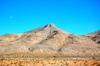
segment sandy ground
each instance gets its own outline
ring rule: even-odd
[[[11,59],[0,59],[0,66],[100,66],[100,60],[73,60],[59,59],[37,59],[23,58],[13,58]]]

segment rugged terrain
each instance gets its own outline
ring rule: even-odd
[[[29,31],[18,35],[13,34],[9,34],[0,36],[0,66],[100,66],[100,31],[93,33],[88,34],[84,36],[81,36],[75,35],[71,33],[62,31],[62,30],[51,24],[49,24],[43,27],[38,28],[34,30]]]
[[[87,34],[86,37],[87,37],[91,39],[97,43],[98,44],[100,44],[100,29],[99,31],[95,31],[97,32]]]
[[[65,32],[58,28],[54,25],[53,24],[49,24],[43,27],[41,27],[37,29],[26,32],[20,35],[9,34],[7,35],[0,36],[0,56],[11,56],[9,55],[13,56],[18,55],[18,56],[25,55],[30,56],[28,55],[33,56],[100,56],[100,45],[96,43],[90,39],[86,37],[82,36],[78,36],[67,32]]]

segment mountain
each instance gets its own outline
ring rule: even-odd
[[[100,30],[97,31],[93,33],[90,33],[86,35],[85,36],[91,39],[97,43],[98,44],[100,44]]]
[[[7,38],[7,36],[5,37],[5,36],[1,36],[6,38],[0,39],[0,54],[4,54],[3,55],[7,54],[11,55],[9,54],[19,54],[17,55],[22,54],[26,55],[28,54],[34,56],[100,56],[100,45],[96,44],[95,42],[88,38],[83,36],[78,36],[68,32],[65,32],[54,25],[53,24],[49,24],[43,27],[37,28],[37,29],[26,32],[20,35],[10,35],[10,37],[9,40],[11,40],[10,38],[13,37],[15,38],[12,41],[8,41],[4,39]]]
[[[21,35],[9,34],[5,34],[7,35],[0,36],[0,41],[5,41],[9,42],[14,41],[19,38],[20,38]]]

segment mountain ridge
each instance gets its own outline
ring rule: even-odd
[[[72,34],[68,32],[65,32],[58,28],[54,25],[53,24],[49,24],[45,26],[37,29],[26,32],[18,36],[21,36],[17,38],[16,39],[15,37],[13,41],[7,41],[5,40],[0,42],[0,50],[1,48],[0,54],[6,54],[19,53],[17,54],[21,53],[25,53],[29,52],[27,53],[34,55],[36,54],[40,56],[42,55],[46,55],[53,56],[53,54],[56,56],[62,55],[63,56],[89,56],[100,55],[100,51],[99,53],[100,47],[99,49],[100,45],[97,44],[93,41],[84,36],[79,36]],[[12,40],[10,39],[12,38],[8,39],[8,40]],[[15,36],[14,34],[13,36]]]

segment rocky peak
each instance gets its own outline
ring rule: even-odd
[[[52,24],[48,24],[44,27],[54,27],[56,25]]]
[[[55,30],[53,29],[57,30],[60,29],[53,24],[48,24],[43,27],[45,30],[46,28],[51,30]]]

